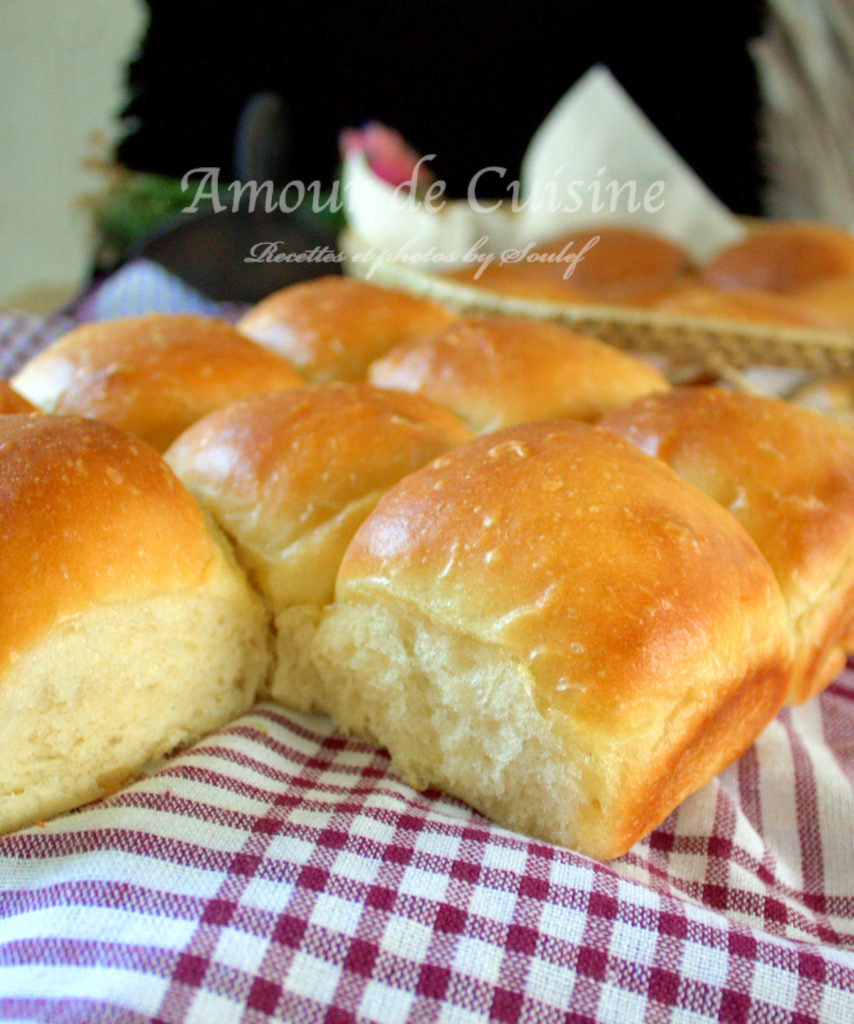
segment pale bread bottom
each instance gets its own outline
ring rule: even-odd
[[[287,607],[274,618],[276,664],[266,696],[288,708],[304,712],[329,713],[323,702],[322,683],[312,657],[312,650],[316,631],[321,620],[324,606],[319,604],[305,604]]]
[[[318,674],[318,701],[339,727],[387,747],[395,770],[414,788],[434,786],[456,796],[508,828],[566,846],[578,847],[576,827],[581,799],[581,769],[567,758],[564,744],[553,722],[534,703],[532,678],[527,668],[502,649],[454,632],[421,616],[415,609],[396,605],[393,612],[378,599],[327,608],[316,632],[311,655]]]
[[[56,625],[40,642],[15,661],[0,684],[0,832],[12,830],[107,795],[167,752],[187,744],[229,722],[251,706],[269,665],[268,634],[262,605],[243,582],[219,565],[210,590],[165,595],[92,609]]]

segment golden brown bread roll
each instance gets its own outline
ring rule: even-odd
[[[701,285],[695,285],[681,288],[661,297],[651,305],[654,310],[692,317],[759,323],[782,327],[825,329],[834,326],[830,322],[784,295],[752,289],[733,291]]]
[[[0,414],[29,413],[38,411],[33,405],[11,387],[7,382],[0,380]]]
[[[307,653],[322,606],[331,601],[339,562],[354,532],[385,491],[400,478],[471,435],[451,414],[417,395],[381,391],[359,382],[342,385],[321,385],[243,400],[215,413],[191,427],[167,452],[167,460],[236,544],[237,552],[276,616],[278,662],[271,695],[286,705],[309,711],[315,706],[314,675]]]
[[[313,643],[326,705],[339,725],[387,746],[397,771],[415,786],[434,785],[465,800],[502,824],[600,858],[618,857],[662,820],[680,802],[746,749],[783,702],[791,649],[785,608],[773,573],[744,529],[711,499],[609,431],[562,420],[521,426],[469,441],[404,479],[387,493],[357,532],[339,568],[335,603],[325,614]]]
[[[133,437],[102,423],[65,417],[10,415],[0,417],[0,557],[3,565],[0,610],[0,832],[14,829],[108,794],[152,760],[233,719],[250,706],[268,667],[267,626],[263,608],[218,537],[210,533],[195,503],[156,452]]]
[[[370,367],[367,378],[375,385],[419,393],[452,411],[477,434],[522,422],[555,418],[593,420],[641,395],[670,389],[666,380],[656,369],[606,344],[546,322],[505,317],[462,318],[440,331],[400,345]]]
[[[681,276],[693,270],[687,255],[678,245],[660,235],[634,228],[601,225],[577,230],[549,240],[537,246],[535,251],[545,254],[560,254],[565,248],[567,259],[591,245],[575,265],[568,281],[572,286],[596,291],[626,281],[646,278],[661,279]],[[550,269],[555,276],[562,278],[567,268],[567,262],[542,263],[543,268]]]
[[[287,358],[307,380],[315,382],[363,380],[369,364],[402,340],[438,329],[453,319],[453,314],[430,301],[354,279],[339,277],[325,277],[287,287],[263,300],[244,315],[237,326],[241,331]]]
[[[658,457],[725,507],[749,532],[774,571],[786,601],[793,630],[795,662],[787,701],[802,702],[831,682],[844,665],[846,651],[854,651],[854,432],[821,415],[780,400],[733,393],[717,388],[688,388],[643,400],[606,418],[602,423],[650,454]]]
[[[844,230],[825,224],[792,221],[764,225],[753,231],[742,240],[722,250],[703,269],[702,276],[710,285],[730,289],[747,288],[778,292],[788,292],[821,279],[854,274],[854,237]]]
[[[98,419],[133,433],[162,452],[191,422],[229,402],[248,395],[297,386],[304,383],[285,360],[247,338],[223,321],[198,316],[155,313],[82,325],[62,337],[31,359],[13,379],[14,386],[43,411],[60,414],[74,414]]]

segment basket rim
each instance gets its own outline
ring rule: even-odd
[[[651,310],[637,310],[605,304],[578,304],[519,298],[444,279],[440,275],[378,257],[373,260],[352,258],[358,254],[364,255],[371,248],[351,231],[345,231],[338,240],[346,258],[343,269],[350,275],[435,301],[460,313],[495,314],[555,321],[631,350],[657,352],[696,363],[720,365],[721,360],[739,369],[760,364],[837,372],[842,369],[854,369],[854,332],[806,327],[780,327],[728,318],[708,318]]]

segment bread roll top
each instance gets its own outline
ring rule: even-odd
[[[247,395],[297,386],[304,383],[284,359],[248,339],[226,322],[198,316],[153,313],[147,315],[86,324],[64,335],[28,362],[13,380],[15,387],[40,408],[50,413],[79,415],[102,420],[142,438],[162,452],[192,422],[216,408]]]
[[[0,670],[4,669],[55,623],[94,606],[179,590],[193,591],[203,585],[214,556],[205,522],[192,498],[158,454],[143,443],[107,425],[77,418],[10,415],[0,417],[0,555],[4,568],[0,599]]]
[[[353,531],[382,493],[404,476],[471,435],[454,416],[420,396],[376,389],[361,383],[314,385],[297,390],[247,399],[215,412],[191,427],[172,447],[166,456],[173,468],[244,551],[260,582],[276,608],[293,603],[331,600],[337,564]]]
[[[452,320],[454,315],[433,302],[355,279],[331,276],[316,279],[280,290],[257,304],[240,321],[238,326],[241,331],[287,358],[307,380],[314,382],[363,380],[369,364],[400,342],[410,337],[436,330]]]
[[[850,642],[845,638],[854,618],[854,599],[844,592],[854,583],[854,431],[819,414],[781,400],[734,393],[720,388],[686,388],[640,401],[608,417],[604,423],[645,452],[659,457],[687,480],[711,496],[744,525],[775,572],[788,605],[798,643],[813,646],[835,639],[810,635],[814,629],[825,630],[813,621],[815,613],[843,617],[830,629],[837,642]],[[836,664],[794,690],[791,698],[799,701],[830,681],[842,665]]]
[[[399,345],[371,366],[368,377],[372,384],[419,393],[449,409],[478,434],[527,421],[560,418],[593,420],[641,395],[670,390],[667,380],[653,367],[606,344],[546,322],[506,317],[471,317],[460,319],[438,332]]]

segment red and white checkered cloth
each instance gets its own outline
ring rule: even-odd
[[[854,668],[850,668],[822,696],[778,716],[750,750],[619,861],[603,864],[500,829],[463,805],[435,792],[415,793],[390,773],[384,753],[338,736],[324,719],[289,713],[267,703],[108,800],[0,840],[0,1020],[185,1024],[397,1022],[547,1022],[841,1024],[854,1021]],[[52,330],[50,324],[19,321],[37,340],[11,350],[0,320],[0,361],[8,369]]]

